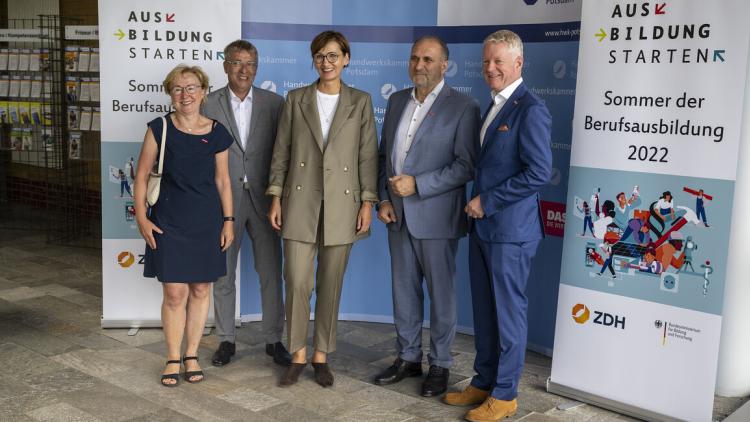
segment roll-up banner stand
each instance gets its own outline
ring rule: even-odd
[[[201,66],[209,76],[212,87],[223,87],[227,80],[222,67],[224,45],[240,37],[241,2],[237,0],[214,0],[210,2],[190,0],[138,0],[119,2],[99,0],[101,103],[101,164],[103,308],[102,327],[143,327],[160,326],[161,285],[155,279],[143,278],[143,256],[145,244],[136,227],[132,194],[133,177],[147,122],[172,110],[170,98],[162,89],[162,82],[169,71],[180,63]],[[239,305],[236,318],[239,322]],[[121,170],[127,180],[122,180]],[[209,324],[213,314],[210,310]]]
[[[560,285],[550,391],[649,420],[711,421],[722,316],[722,308],[747,63],[750,5],[744,0],[685,0],[677,2],[631,2],[595,0],[583,2],[575,112]]]

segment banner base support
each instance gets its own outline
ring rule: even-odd
[[[547,392],[570,398],[581,402],[590,404],[622,414],[645,420],[672,422],[681,421],[679,419],[640,408],[603,397],[587,392],[553,382],[549,377],[546,384]]]
[[[116,328],[122,329],[125,328],[130,329],[127,335],[136,335],[139,328],[161,328],[162,324],[160,319],[143,319],[139,320],[125,319],[107,319],[101,318],[101,329]],[[204,331],[204,335],[208,335],[211,328],[215,327],[215,322],[213,317],[206,320],[205,328],[208,332]],[[241,318],[235,318],[235,326],[240,327],[242,321]]]
[[[568,401],[570,402],[566,402],[562,403],[556,407],[557,410],[566,411],[580,406],[584,404],[583,402],[577,401]]]

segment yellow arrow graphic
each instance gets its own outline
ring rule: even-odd
[[[601,42],[607,35],[603,28],[600,28],[599,32],[595,34],[595,37],[597,37],[599,42]]]
[[[112,35],[119,37],[118,38],[118,40],[121,40],[125,35],[125,34],[121,29],[117,29],[119,30]]]

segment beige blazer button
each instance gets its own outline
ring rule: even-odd
[[[296,188],[296,190],[301,190],[302,188],[302,186],[301,185],[297,185]]]
[[[300,162],[300,167],[305,167],[305,162]]]
[[[347,190],[346,188],[345,193],[347,196],[350,192],[350,190],[348,189]]]
[[[343,172],[347,172],[348,170],[348,166],[344,166],[343,170],[345,171]]]

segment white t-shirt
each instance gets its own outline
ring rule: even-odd
[[[317,105],[323,137],[323,145],[326,146],[330,129],[336,110],[339,98],[339,94],[326,94],[316,90],[317,96]]]

